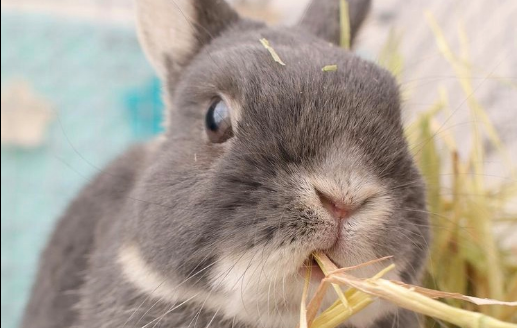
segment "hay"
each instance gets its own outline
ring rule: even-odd
[[[285,64],[281,59],[273,47],[271,47],[268,40],[264,38],[263,38],[259,40],[264,47],[266,49],[267,49],[270,54],[274,60],[276,62],[280,64],[281,65],[285,66]]]
[[[454,293],[446,293],[406,284],[399,282],[382,279],[383,275],[394,268],[393,264],[387,267],[372,278],[366,279],[357,278],[347,272],[359,267],[372,264],[379,261],[373,261],[351,268],[338,269],[324,253],[314,253],[314,257],[326,276],[322,281],[318,290],[308,306],[305,306],[310,275],[308,270],[301,307],[303,310],[300,321],[300,328],[332,328],[337,327],[353,315],[362,310],[376,299],[380,298],[393,303],[400,307],[435,318],[466,328],[517,328],[517,325],[504,322],[484,314],[456,308],[434,299],[437,298],[450,298],[459,299],[481,305],[498,305],[512,307],[517,307],[517,302],[506,302],[470,297]],[[315,315],[319,308],[328,284],[332,284],[340,289],[340,293],[343,294],[339,286],[349,287],[344,296],[346,301],[339,299],[330,307],[317,317]]]
[[[327,65],[322,68],[323,73],[324,72],[326,72],[337,71],[337,65]]]
[[[349,16],[349,11],[348,2],[345,0],[340,0],[339,12],[340,16],[340,46],[346,49],[350,49],[351,45],[351,32]]]

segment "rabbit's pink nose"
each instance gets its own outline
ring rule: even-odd
[[[350,213],[350,207],[343,203],[337,200],[333,199],[318,191],[317,193],[324,208],[328,211],[330,215],[336,219],[347,219]]]

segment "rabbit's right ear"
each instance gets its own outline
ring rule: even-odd
[[[239,20],[236,12],[223,0],[136,0],[138,31],[139,39],[148,58],[162,79],[174,80],[181,70],[194,56],[199,50],[213,38],[217,37],[225,28]]]
[[[340,0],[312,0],[298,25],[313,34],[337,45],[339,45],[341,37],[340,12]],[[371,0],[346,0],[348,7],[350,31],[350,41],[352,42],[369,11]]]

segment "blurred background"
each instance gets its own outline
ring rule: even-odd
[[[16,327],[28,295],[39,255],[57,218],[82,186],[109,161],[122,152],[130,144],[147,140],[160,133],[163,107],[160,97],[160,85],[139,47],[135,32],[132,0],[1,0],[1,265],[1,325],[5,328]],[[373,11],[357,41],[356,50],[362,57],[375,61],[387,60],[382,55],[385,49],[391,50],[390,66],[401,68],[397,73],[404,96],[404,120],[410,123],[417,114],[427,110],[438,98],[441,90],[447,90],[449,114],[442,122],[441,131],[453,131],[461,154],[468,154],[471,150],[471,123],[476,120],[468,109],[468,99],[474,97],[482,104],[501,137],[507,158],[515,163],[517,152],[517,13],[517,0],[464,0],[460,1],[374,0]],[[308,0],[232,0],[242,14],[276,24],[293,24],[302,14]],[[451,48],[461,52],[467,49],[471,69],[468,75],[458,75],[447,61],[426,16],[426,11],[436,20]],[[514,179],[509,168],[494,147],[487,142],[484,173],[490,185]],[[506,249],[516,254],[517,229],[514,223],[503,222],[496,227],[497,238]],[[462,93],[462,79],[472,84],[472,94]]]

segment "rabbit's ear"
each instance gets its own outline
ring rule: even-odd
[[[200,49],[229,25],[236,22],[239,18],[235,11],[223,0],[137,0],[137,19],[139,39],[148,58],[156,70],[159,76],[163,78],[174,78],[179,72]]]
[[[301,20],[298,24],[311,33],[339,46],[341,37],[340,18],[340,0],[312,0],[305,12]],[[351,41],[353,41],[358,31],[370,8],[370,0],[346,0],[348,7]]]

